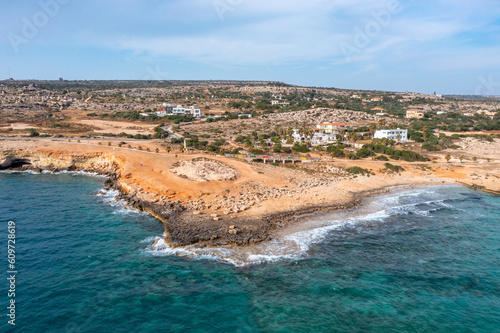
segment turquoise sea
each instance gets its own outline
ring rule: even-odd
[[[429,187],[401,190],[369,199],[364,206],[356,210],[319,217],[318,228],[287,235],[288,243],[295,242],[296,254],[262,256],[253,265],[239,266],[219,261],[211,256],[178,257],[173,251],[151,247],[156,237],[163,235],[160,222],[148,215],[126,210],[116,203],[111,204],[112,192],[99,197],[103,179],[67,174],[58,175],[0,174],[0,245],[3,249],[0,267],[3,277],[0,286],[0,332],[350,332],[500,332],[500,197],[458,186]],[[16,228],[16,328],[8,324],[8,268],[7,253],[8,221],[14,221]]]

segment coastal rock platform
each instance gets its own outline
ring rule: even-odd
[[[148,212],[159,219],[164,225],[166,243],[173,247],[201,243],[203,247],[230,244],[242,246],[259,243],[273,238],[276,231],[300,222],[300,217],[313,212],[350,208],[359,203],[360,197],[386,191],[390,188],[461,182],[491,191],[500,191],[500,186],[493,175],[500,170],[498,161],[482,164],[427,163],[425,167],[420,164],[397,161],[406,171],[398,173],[389,173],[383,170],[383,162],[371,160],[355,161],[341,160],[285,166],[273,166],[216,156],[185,154],[156,153],[127,148],[109,147],[89,143],[62,142],[32,139],[0,142],[0,162],[10,156],[32,163],[23,165],[10,165],[17,170],[81,171],[94,172],[107,176],[104,186],[118,190],[121,198],[137,209]],[[345,171],[354,165],[370,170],[370,174],[352,175]]]

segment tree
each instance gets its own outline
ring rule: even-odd
[[[30,132],[29,136],[32,137],[36,137],[40,135],[34,128],[30,128],[29,131]]]
[[[427,141],[427,137],[429,133],[429,129],[426,127],[425,127],[422,129],[424,141]]]
[[[472,159],[475,163],[477,161],[477,157],[475,156],[473,156]]]
[[[377,125],[375,123],[371,123],[369,126],[370,136],[373,136],[377,128]]]
[[[159,153],[159,148],[157,148],[155,149],[156,153]]]
[[[447,161],[448,163],[451,158],[451,155],[449,154],[448,153],[445,157],[445,158]]]
[[[461,164],[464,158],[464,155],[461,155],[458,157],[460,161]]]

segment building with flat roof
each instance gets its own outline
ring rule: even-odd
[[[393,140],[397,142],[408,142],[408,131],[405,129],[389,129],[385,130],[377,130],[374,135],[374,139],[388,139]]]
[[[318,133],[329,134],[337,134],[342,130],[346,129],[346,124],[342,123],[321,123],[316,125],[316,128],[314,128],[314,131]]]
[[[164,103],[161,109],[161,111],[157,112],[156,111],[157,116],[162,117],[172,115],[190,115],[196,118],[200,118],[204,115],[203,114],[200,109],[196,108],[196,106],[195,105],[187,107],[182,107],[184,106],[180,105],[175,106],[168,103]]]
[[[408,109],[406,113],[406,118],[411,119],[419,119],[424,117],[424,113],[422,110],[416,109]]]

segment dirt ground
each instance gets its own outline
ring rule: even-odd
[[[57,135],[62,135],[66,137],[78,137],[90,134],[101,134],[108,133],[117,135],[123,132],[133,135],[140,134],[145,135],[152,134],[154,128],[158,125],[155,123],[147,123],[139,121],[121,121],[96,119],[86,116],[90,111],[74,110],[66,110],[57,115],[64,118],[64,120],[50,121],[38,121],[30,123],[22,123],[0,124],[0,136],[27,136],[29,129],[34,128],[41,134],[47,134],[52,136]]]
[[[134,135],[139,134],[145,135],[152,134],[153,130],[157,125],[146,124],[138,122],[122,122],[114,121],[94,120],[90,120],[86,119],[84,120],[78,120],[72,121],[72,123],[81,124],[93,127],[95,133],[104,133],[119,134],[123,132]]]
[[[225,197],[229,201],[233,197],[233,203],[248,201],[258,193],[264,197],[240,214],[267,214],[271,212],[299,209],[304,206],[348,201],[358,192],[368,191],[387,186],[409,184],[432,184],[462,182],[470,185],[475,184],[493,191],[500,191],[500,164],[498,160],[487,163],[463,162],[437,162],[415,163],[391,161],[392,164],[401,166],[406,170],[400,174],[391,174],[384,170],[384,162],[369,160],[357,160],[353,161],[341,159],[322,163],[343,169],[355,166],[370,170],[373,174],[362,176],[329,175],[313,172],[318,167],[313,163],[308,163],[306,168],[302,168],[303,164],[298,164],[296,168],[250,163],[240,160],[205,154],[181,154],[177,152],[167,153],[161,143],[146,141],[130,141],[132,149],[127,145],[120,148],[117,142],[104,143],[100,145],[95,141],[68,142],[37,139],[33,140],[24,139],[19,141],[7,140],[0,140],[0,151],[17,150],[21,149],[25,152],[41,152],[47,155],[55,153],[71,155],[100,154],[111,157],[119,162],[123,183],[132,190],[141,194],[145,199],[152,200],[159,197],[166,197],[170,200],[195,201],[202,199],[205,203],[213,206],[207,210],[221,212],[229,207],[216,204]],[[203,157],[218,161],[235,170],[238,176],[234,181],[194,181],[178,175],[170,171],[175,163]],[[307,172],[303,169],[312,169]]]

